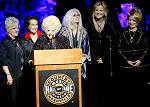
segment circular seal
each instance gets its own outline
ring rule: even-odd
[[[43,89],[44,93],[45,96],[47,100],[53,104],[60,105],[67,103],[73,96],[75,91],[75,88],[74,83],[70,77],[64,74],[58,73],[59,74],[50,75],[52,76],[48,77],[49,78],[45,81]]]

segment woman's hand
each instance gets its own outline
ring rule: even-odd
[[[141,61],[139,60],[134,61],[134,62],[129,60],[128,63],[128,64],[132,66],[137,67],[141,64]]]
[[[7,83],[8,85],[12,85],[13,81],[13,79],[11,75],[12,74],[7,74]]]
[[[134,62],[129,60],[128,63],[129,65],[134,66]]]
[[[28,63],[29,65],[33,65],[33,61],[31,60],[29,60]]]
[[[134,60],[134,65],[132,65],[138,67],[141,63],[141,61],[140,60],[136,60],[135,62]]]
[[[85,56],[82,56],[82,64],[85,62],[86,58]]]
[[[3,69],[7,76],[7,83],[8,85],[12,85],[13,81],[13,79],[9,71],[9,70],[8,66],[2,66]]]

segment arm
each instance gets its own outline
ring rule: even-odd
[[[121,47],[122,49],[122,46],[121,41],[122,43],[121,38],[120,36],[119,41],[117,48],[118,52],[120,55],[124,60],[125,61],[127,62],[128,60],[124,54],[123,53]]]
[[[140,59],[139,59],[135,61],[134,60],[134,65],[132,66],[137,66],[138,67],[141,63],[141,61],[142,63],[149,50],[148,47],[148,41],[147,37],[144,37],[142,45],[143,43],[144,47],[144,51]]]
[[[2,66],[3,69],[6,74],[7,78],[7,84],[10,85],[14,82],[13,81],[11,74],[10,74],[8,66]]]
[[[7,84],[10,85],[13,83],[13,79],[8,67],[9,66],[8,61],[7,55],[8,53],[7,48],[6,48],[4,43],[0,45],[0,63],[2,66],[2,68],[5,73],[7,77]]]
[[[82,54],[83,53],[82,58],[82,62],[83,64],[86,60],[86,62],[90,62],[91,60],[90,51],[90,47],[88,35],[86,33],[86,35],[83,39],[81,44],[82,52],[83,50]]]
[[[132,66],[134,65],[134,62],[130,61],[132,60],[127,59],[127,58],[122,51],[122,39],[120,35],[119,42],[117,48],[118,52],[121,57],[122,59],[123,57],[124,62],[127,63]]]

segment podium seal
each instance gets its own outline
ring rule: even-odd
[[[53,104],[57,105],[61,105],[66,103],[70,101],[73,96],[75,92],[75,86],[73,81],[70,77],[65,74],[57,73],[59,74],[54,74],[48,77],[45,82],[44,85],[43,89],[44,93],[45,96],[47,100]]]

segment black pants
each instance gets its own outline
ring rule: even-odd
[[[106,69],[105,65],[101,64],[91,64],[93,65],[88,65],[87,76],[87,80],[86,85],[87,83],[87,89],[86,94],[87,92],[87,98],[86,96],[88,106],[86,107],[105,107],[109,106],[106,104],[110,104],[109,101],[110,103],[111,89],[111,80],[110,73],[108,69]]]
[[[7,83],[7,79],[5,78],[2,82],[1,80],[0,87],[0,92],[1,106],[4,107],[2,106],[7,107],[23,107],[22,102],[23,104],[24,99],[22,82],[22,78],[17,78],[19,79],[14,80],[12,85],[8,85]]]
[[[87,102],[87,98],[86,100],[87,97],[87,95],[86,88],[87,90],[86,83],[86,79],[85,79],[82,77],[81,81],[82,79],[82,107],[88,107],[86,106]]]
[[[8,87],[6,82],[6,78],[4,78],[0,80],[0,103],[1,105],[0,106],[3,107],[9,107],[8,104]]]
[[[116,105],[114,106],[119,107],[123,105],[119,105],[119,103],[117,102],[119,102],[125,106],[140,106],[145,107],[144,103],[145,104],[146,104],[150,105],[147,100],[149,100],[148,96],[150,95],[149,91],[148,90],[150,87],[147,86],[146,81],[146,75],[145,75],[147,71],[145,68],[120,68],[120,72],[119,70],[118,75],[116,83],[117,83],[116,88],[115,94],[114,98],[116,99]]]
[[[36,87],[35,83],[36,85],[35,80],[35,72],[32,65],[28,66],[27,66],[25,71],[26,71],[24,74],[24,79],[23,80],[25,87],[25,93],[24,91],[25,96],[27,99],[26,100],[26,104],[25,102],[26,107],[28,106],[29,107],[36,107]]]

